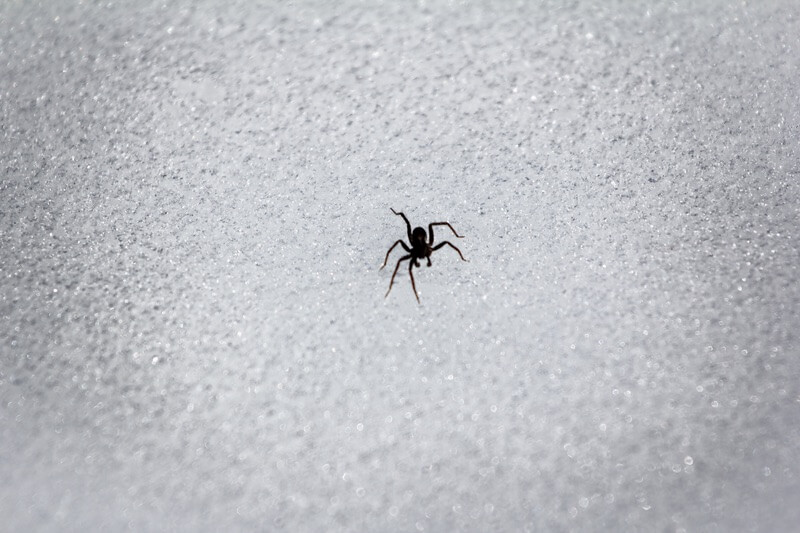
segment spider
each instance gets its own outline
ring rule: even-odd
[[[386,265],[390,254],[395,247],[400,244],[408,254],[399,259],[391,279],[389,288],[385,297],[387,297],[392,288],[393,282],[401,263],[406,260],[411,260],[409,264],[409,273],[413,290],[418,303],[420,302],[416,289],[412,270],[414,266],[420,267],[419,259],[426,259],[428,268],[432,265],[430,257],[433,252],[447,245],[453,248],[459,255],[463,261],[467,261],[463,256],[460,250],[450,242],[444,241],[433,247],[434,237],[433,227],[437,225],[445,225],[449,227],[458,238],[462,238],[448,222],[436,222],[428,224],[429,241],[427,239],[425,230],[421,227],[417,227],[412,231],[410,223],[404,214],[391,209],[394,214],[402,217],[406,224],[408,237],[411,247],[409,248],[402,239],[396,241],[387,252],[384,262],[380,269],[383,269]]]

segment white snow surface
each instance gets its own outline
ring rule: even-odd
[[[0,5],[0,510],[5,531],[619,531],[792,531],[800,524],[800,182],[800,5],[795,0],[675,2],[450,2],[52,1],[4,0]],[[416,302],[403,267],[388,298],[384,298],[398,250],[380,271],[386,249],[406,231],[390,208],[406,212],[414,226],[448,220],[465,239],[437,227],[436,238],[454,241],[470,262],[445,247],[414,272],[422,304]]]

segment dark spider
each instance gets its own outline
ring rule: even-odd
[[[440,225],[445,225],[449,227],[458,238],[462,238],[448,222],[438,222],[430,223],[428,228],[429,238],[426,243],[426,231],[421,227],[417,227],[412,231],[411,226],[405,215],[401,212],[397,212],[391,209],[394,214],[402,217],[406,224],[408,236],[411,246],[410,248],[401,240],[396,241],[388,251],[381,269],[385,267],[389,256],[393,249],[399,244],[409,253],[399,259],[391,279],[389,288],[386,294],[387,298],[392,287],[395,276],[400,266],[400,263],[411,258],[409,265],[409,273],[413,290],[416,298],[419,304],[419,297],[416,290],[412,269],[420,266],[419,259],[427,259],[427,266],[431,267],[431,261],[430,257],[433,252],[447,245],[456,250],[463,261],[467,261],[463,256],[460,250],[448,241],[444,241],[433,247],[434,237],[433,226]]]

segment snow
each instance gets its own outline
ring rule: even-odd
[[[10,2],[0,4],[0,505],[7,531],[159,530],[414,531],[789,531],[800,521],[799,271],[800,159],[800,7],[793,1],[675,3],[647,7],[625,3],[363,3],[143,2]],[[379,270],[386,251],[406,230],[390,208],[405,212],[414,226],[447,219],[465,239],[435,235],[454,240],[469,262],[444,248],[414,273],[422,304],[416,302],[404,268],[386,300],[391,268]]]

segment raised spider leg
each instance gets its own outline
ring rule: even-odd
[[[384,268],[387,264],[388,258],[393,249],[400,243],[405,250],[405,251],[410,253],[410,248],[401,240],[397,240],[390,248],[387,253],[383,264],[380,268],[379,270]]]
[[[434,238],[433,226],[440,225],[445,225],[449,227],[453,232],[455,236],[459,238],[463,238],[463,236],[457,234],[454,228],[447,222],[437,222],[429,224],[429,244],[433,244]]]
[[[415,285],[415,281],[413,275],[412,269],[414,265],[414,264],[413,260],[409,265],[409,273],[413,290],[416,298],[418,302],[419,305],[420,302],[419,297],[417,293]]]
[[[385,296],[386,297],[388,297],[389,292],[390,292],[397,272],[399,268],[401,262],[410,258],[412,257],[409,253],[408,255],[401,257],[398,261],[390,282],[390,285]]]
[[[392,212],[396,215],[401,216],[405,222],[407,226],[407,232],[409,240],[409,242],[413,243],[412,232],[410,223],[406,217],[402,212],[397,212],[392,208],[390,208]]]
[[[444,241],[432,248],[432,251],[435,251],[441,248],[446,245],[448,245],[458,252],[459,255],[463,261],[467,261],[468,262],[463,256],[460,250],[455,246],[451,243],[447,241]]]

